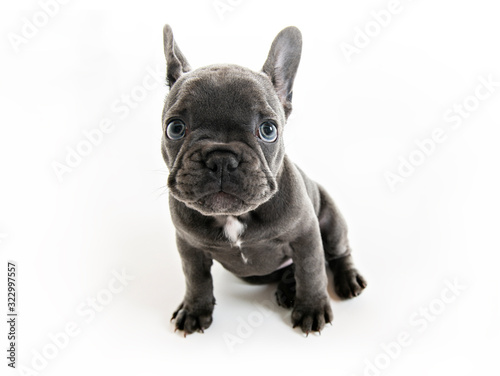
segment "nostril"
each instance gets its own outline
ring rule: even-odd
[[[205,162],[206,168],[214,173],[219,174],[226,172],[234,172],[239,167],[239,162],[238,158],[230,153],[224,152],[226,153],[222,153],[214,153],[210,156],[209,156]]]
[[[227,163],[227,167],[226,167],[229,172],[234,172],[237,168],[239,166],[239,162],[235,159],[231,158]]]
[[[206,162],[205,164],[208,169],[214,172],[217,172],[218,168],[218,166],[216,162],[212,159],[207,161]]]

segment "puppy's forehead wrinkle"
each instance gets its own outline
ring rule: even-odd
[[[274,118],[278,118],[279,114],[276,113],[273,108],[267,100],[265,110],[261,110],[260,113],[262,118],[267,118],[271,119]]]
[[[180,87],[168,95],[172,97],[167,102],[168,114],[179,114],[183,111],[189,112],[195,120],[201,119],[205,121],[227,119],[239,123],[251,120],[244,118],[250,114],[261,113],[263,117],[274,118],[279,115],[279,101],[275,95],[269,95],[270,92],[266,86],[270,85],[269,79],[249,69],[233,65],[216,65],[199,69],[190,73],[184,78]],[[183,107],[189,102],[189,110]]]

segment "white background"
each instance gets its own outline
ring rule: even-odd
[[[388,1],[234,1],[221,18],[211,1],[69,1],[16,50],[9,39],[41,10],[39,2],[23,0],[2,5],[1,16],[0,241],[1,312],[6,310],[6,279],[7,259],[18,263],[18,365],[32,368],[39,352],[53,358],[30,375],[149,375],[214,373],[224,375],[323,373],[331,375],[466,375],[491,374],[498,369],[500,330],[498,255],[499,198],[498,153],[500,86],[485,100],[472,99],[481,76],[500,82],[500,24],[493,0],[461,1],[401,0],[399,11],[349,62],[339,45],[353,42],[358,28],[363,30],[375,17],[369,12],[387,9]],[[175,245],[165,189],[167,171],[160,156],[161,112],[167,88],[148,77],[150,70],[164,71],[162,26],[171,23],[177,42],[194,68],[213,63],[236,63],[260,70],[274,36],[284,27],[296,24],[303,33],[304,47],[294,92],[294,108],[285,137],[290,157],[330,191],[348,221],[355,260],[370,286],[355,300],[340,302],[331,291],[335,321],[319,335],[304,336],[291,328],[289,312],[278,307],[264,308],[273,297],[275,286],[248,286],[215,264],[213,271],[217,304],[212,325],[205,333],[182,337],[168,320],[184,294],[184,279]],[[389,171],[397,174],[400,156],[407,159],[417,149],[415,141],[430,137],[437,127],[446,131],[446,138],[393,192],[383,175]],[[53,169],[54,162],[65,164],[69,148],[74,150],[103,119],[112,119],[113,129],[59,181]],[[478,107],[455,129],[444,119],[445,113],[465,100]],[[132,92],[146,95],[127,114],[113,110],[113,105]],[[115,270],[135,277],[117,293],[106,292]],[[77,326],[78,335],[63,341],[55,353],[51,338],[71,323]],[[4,315],[0,332],[2,375],[6,371],[7,326]],[[442,303],[441,294],[454,281],[465,288],[452,302]],[[99,297],[103,303],[93,317],[81,314],[88,299]],[[402,332],[409,338],[400,350],[394,343]],[[140,89],[144,79],[156,88]],[[425,320],[421,313],[430,306],[431,316]]]

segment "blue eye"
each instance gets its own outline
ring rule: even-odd
[[[181,120],[176,119],[168,123],[166,133],[167,133],[167,137],[172,140],[179,140],[181,139],[185,136],[186,132],[186,127],[185,123]]]
[[[266,121],[259,126],[259,131],[258,136],[264,141],[270,143],[274,142],[277,139],[278,135],[277,129],[275,125],[272,122]]]

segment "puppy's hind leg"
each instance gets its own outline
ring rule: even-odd
[[[344,299],[348,299],[359,295],[367,285],[367,282],[355,267],[351,254],[351,249],[348,242],[347,233],[347,226],[342,216],[331,198],[323,187],[319,186],[320,200],[320,211],[318,216],[325,255],[326,260],[333,273],[333,282],[335,291],[339,298]]]
[[[279,269],[268,275],[260,276],[241,277],[242,280],[252,284],[266,284],[276,282],[278,282],[277,289],[275,295],[278,305],[285,308],[291,308],[294,306],[296,290],[296,283],[294,274],[295,268],[294,263],[281,269]]]
[[[277,301],[278,305],[285,308],[292,308],[295,302],[296,288],[296,283],[294,274],[295,270],[295,266],[293,264],[284,268],[281,279],[277,287],[277,290],[275,294]]]

